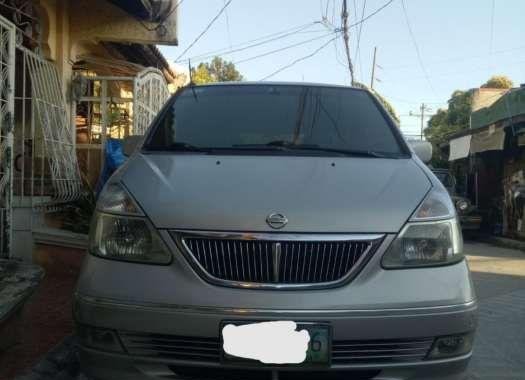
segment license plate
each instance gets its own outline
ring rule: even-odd
[[[301,341],[302,337],[300,331],[304,330],[308,333],[309,339],[306,348],[306,357],[301,363],[293,358],[289,358],[291,348],[286,345],[292,340],[290,331],[284,332],[280,332],[278,328],[274,329],[268,329],[269,326],[265,323],[256,322],[224,321],[221,325],[221,342],[222,360],[226,363],[255,363],[271,365],[325,366],[330,364],[331,344],[331,326],[326,324],[322,324],[302,322],[297,322],[295,330],[295,340]],[[238,345],[239,337],[245,350],[242,352],[251,351],[252,355],[243,353],[242,357],[230,354],[225,351],[232,350],[232,332],[227,330],[223,331],[224,327],[229,325],[248,327],[259,325],[266,325],[262,337],[253,336],[253,331],[243,329],[236,331],[237,341],[234,343]],[[267,324],[272,324],[291,321],[275,321]],[[304,359],[304,345],[302,351],[302,356]],[[257,355],[252,352],[257,351]],[[258,355],[262,356],[256,358],[254,358]]]

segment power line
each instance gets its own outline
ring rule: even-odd
[[[481,58],[486,59],[486,54],[479,54],[481,55],[476,55],[455,57],[427,62],[426,61],[427,66],[432,65],[446,63],[450,62],[465,61],[473,59],[477,59]],[[521,45],[523,46],[519,46],[512,48],[492,51],[492,55],[499,54],[505,54],[507,53],[525,49],[525,45]],[[416,65],[420,65],[417,63],[415,64],[408,64],[389,66],[384,67],[384,69],[389,70],[409,69]]]
[[[339,50],[337,46],[337,40],[334,40],[333,42],[335,50],[335,56],[338,63],[342,66],[346,68],[348,67],[343,63],[341,56],[340,58],[340,55]]]
[[[246,62],[263,57],[273,54],[299,46],[318,40],[334,34],[340,32],[337,30],[327,34],[310,39],[306,40],[300,42],[267,52],[254,56],[234,62],[234,64],[238,64]]]
[[[430,77],[434,78],[438,78],[448,76],[453,76],[462,75],[465,73],[469,73],[479,71],[486,71],[492,68],[489,66],[471,66],[470,68],[463,70],[457,70],[446,72],[435,73]],[[507,61],[503,61],[499,62],[500,69],[505,66],[522,65],[525,61],[525,60],[520,60],[518,61],[513,61],[511,62]],[[419,78],[426,79],[425,75],[411,75],[411,80]],[[396,78],[400,81],[404,79],[401,78]]]
[[[424,113],[427,112],[431,112],[432,110],[433,109],[429,108],[427,104],[423,103],[422,102],[419,109],[420,111],[419,115],[410,111],[409,116],[420,118],[420,138],[423,139],[424,132],[425,126],[424,127],[425,118],[433,116],[432,114]]]
[[[407,10],[406,9],[405,0],[401,0],[402,7],[404,15],[408,30],[412,40],[417,55],[418,61],[422,71],[424,74],[429,86],[434,94],[436,94],[436,92],[429,78],[429,76],[423,63],[423,62],[419,48],[414,34],[411,27],[409,19]]]
[[[357,2],[358,1],[354,0],[353,1],[354,14],[356,18],[356,22],[358,20],[357,15],[358,15],[358,11]]]
[[[332,16],[331,21],[333,25],[335,23],[336,13],[336,0],[333,0],[332,12]]]
[[[225,18],[227,34],[228,41],[229,45],[229,48],[232,49],[231,34],[229,18],[228,10],[226,8],[225,13]],[[226,0],[224,0],[224,5],[226,2]]]
[[[285,34],[289,32],[294,31],[298,33],[308,27],[317,24],[321,23],[317,21],[298,26],[257,38],[257,39],[247,41],[232,46],[235,47],[233,48],[254,42],[260,41],[269,38]],[[213,51],[189,58],[192,60],[196,60],[208,58],[212,57],[219,54],[229,54],[233,52],[224,50],[229,48],[227,48],[224,48]],[[390,0],[374,11],[361,20],[352,24],[348,26],[349,29],[361,24],[381,11],[393,2],[395,0]],[[175,62],[184,62],[188,59],[182,60],[179,59],[186,53],[184,51],[179,57],[175,59]],[[241,63],[245,61],[243,60],[235,63]],[[252,57],[253,59],[258,58],[258,56]],[[335,11],[335,0],[334,2],[334,13]],[[294,47],[298,45],[293,45],[289,47]],[[296,34],[294,33],[290,33],[289,35]],[[297,31],[298,28],[301,31]],[[256,45],[252,47],[260,46]],[[247,59],[251,61],[251,58]],[[249,49],[247,48],[242,50]],[[312,41],[316,39],[312,39]]]
[[[211,51],[194,56],[188,59],[195,60],[200,60],[212,57],[216,55],[220,55],[229,54],[245,50],[250,48],[259,46],[296,34],[300,33],[309,28],[319,23],[318,21],[315,21],[278,32],[267,35],[254,39],[243,42],[232,46],[235,49],[227,48],[223,48]],[[250,43],[252,45],[245,46]],[[181,61],[187,61],[187,59]],[[324,30],[320,30],[319,32]]]
[[[492,67],[492,55],[494,36],[494,26],[495,6],[495,0],[492,0],[491,14],[490,23],[490,32],[489,51],[489,61]]]
[[[314,51],[311,53],[307,55],[297,59],[290,63],[276,70],[270,74],[259,80],[262,81],[268,79],[277,74],[293,66],[299,62],[300,62],[312,57],[318,53],[331,43],[333,41],[338,38],[337,36],[333,38],[326,42]]]
[[[372,17],[380,12],[392,3],[393,3],[394,0],[390,0],[382,6],[377,9],[358,22],[354,23],[349,25],[349,29],[350,28],[354,27],[366,21]]]
[[[205,28],[194,40],[175,60],[176,61],[177,61],[189,51],[200,39],[203,35],[207,33],[207,32],[215,22],[222,14],[230,4],[233,0],[227,0],[227,1],[220,10],[217,14],[208,24]]]
[[[362,29],[364,24],[362,21],[359,25],[359,28],[357,36],[356,50],[354,62],[359,60],[360,79],[361,81],[363,80],[363,76],[362,67],[360,56],[360,42],[362,33]],[[364,0],[361,15],[361,21],[363,20],[366,7],[367,0]]]
[[[410,104],[419,104],[422,102],[420,101],[410,100],[398,98],[383,94],[383,96],[389,100],[392,100],[398,102]],[[425,104],[442,105],[449,104],[446,102],[440,102],[424,101]]]

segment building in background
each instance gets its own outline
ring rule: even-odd
[[[475,93],[471,115],[470,128],[449,137],[449,142],[443,150],[451,162],[451,170],[465,179],[464,190],[484,214],[485,228],[489,232],[510,237],[525,239],[525,132],[525,86],[509,90],[491,89],[480,89]]]
[[[49,226],[54,223],[52,215],[64,205],[79,198],[86,183],[92,186],[97,182],[102,167],[105,142],[110,138],[121,138],[142,133],[173,90],[186,80],[174,72],[157,48],[156,44],[177,45],[178,12],[175,1],[160,0],[6,0],[0,3],[0,257],[15,257],[31,260],[34,232],[43,228],[49,232],[45,235],[51,240]],[[58,233],[59,239],[67,240],[67,235]]]

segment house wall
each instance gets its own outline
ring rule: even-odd
[[[176,11],[167,22],[167,26],[171,25],[167,33],[160,37],[157,32],[149,32],[135,19],[106,0],[33,0],[40,16],[41,52],[45,58],[55,63],[58,69],[61,80],[62,91],[67,104],[71,104],[71,108],[67,109],[71,119],[71,126],[75,129],[73,106],[70,94],[70,88],[73,71],[73,65],[80,55],[90,54],[106,58],[112,58],[108,52],[99,42],[104,41],[121,41],[153,44],[157,43],[176,44]],[[34,227],[44,223],[44,215],[35,212],[29,198],[23,198],[24,203],[18,199],[13,212],[13,243],[12,256],[30,261],[32,257],[32,250],[33,242],[32,233]],[[17,134],[14,139],[22,140]],[[21,71],[21,66],[15,69]],[[14,121],[20,124],[21,120]],[[15,130],[21,131],[20,127]]]
[[[128,13],[107,1],[103,0],[92,0],[90,1],[83,0],[79,1],[71,1],[71,32],[75,40],[91,40],[95,39],[103,41],[124,42],[132,42],[142,44],[152,44],[177,45],[177,11],[173,12],[167,20],[163,23],[164,27],[156,28],[157,24],[147,24],[138,20]]]
[[[151,31],[145,28],[152,29],[156,24],[149,25],[140,22],[131,15],[106,0],[39,0],[42,15],[43,52],[46,57],[54,61],[57,65],[61,74],[64,93],[67,97],[72,73],[72,63],[77,61],[79,56],[88,54],[99,55],[107,53],[99,43],[103,41],[173,45],[177,44],[177,11],[173,12],[164,23],[164,27]]]

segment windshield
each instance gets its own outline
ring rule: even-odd
[[[283,152],[314,151],[328,153],[353,151],[387,155],[391,157],[404,156],[405,152],[394,134],[393,129],[370,95],[365,91],[345,88],[289,85],[222,85],[187,88],[173,101],[158,123],[146,145],[147,150],[181,150],[197,152],[210,149],[221,150],[266,150]]]

